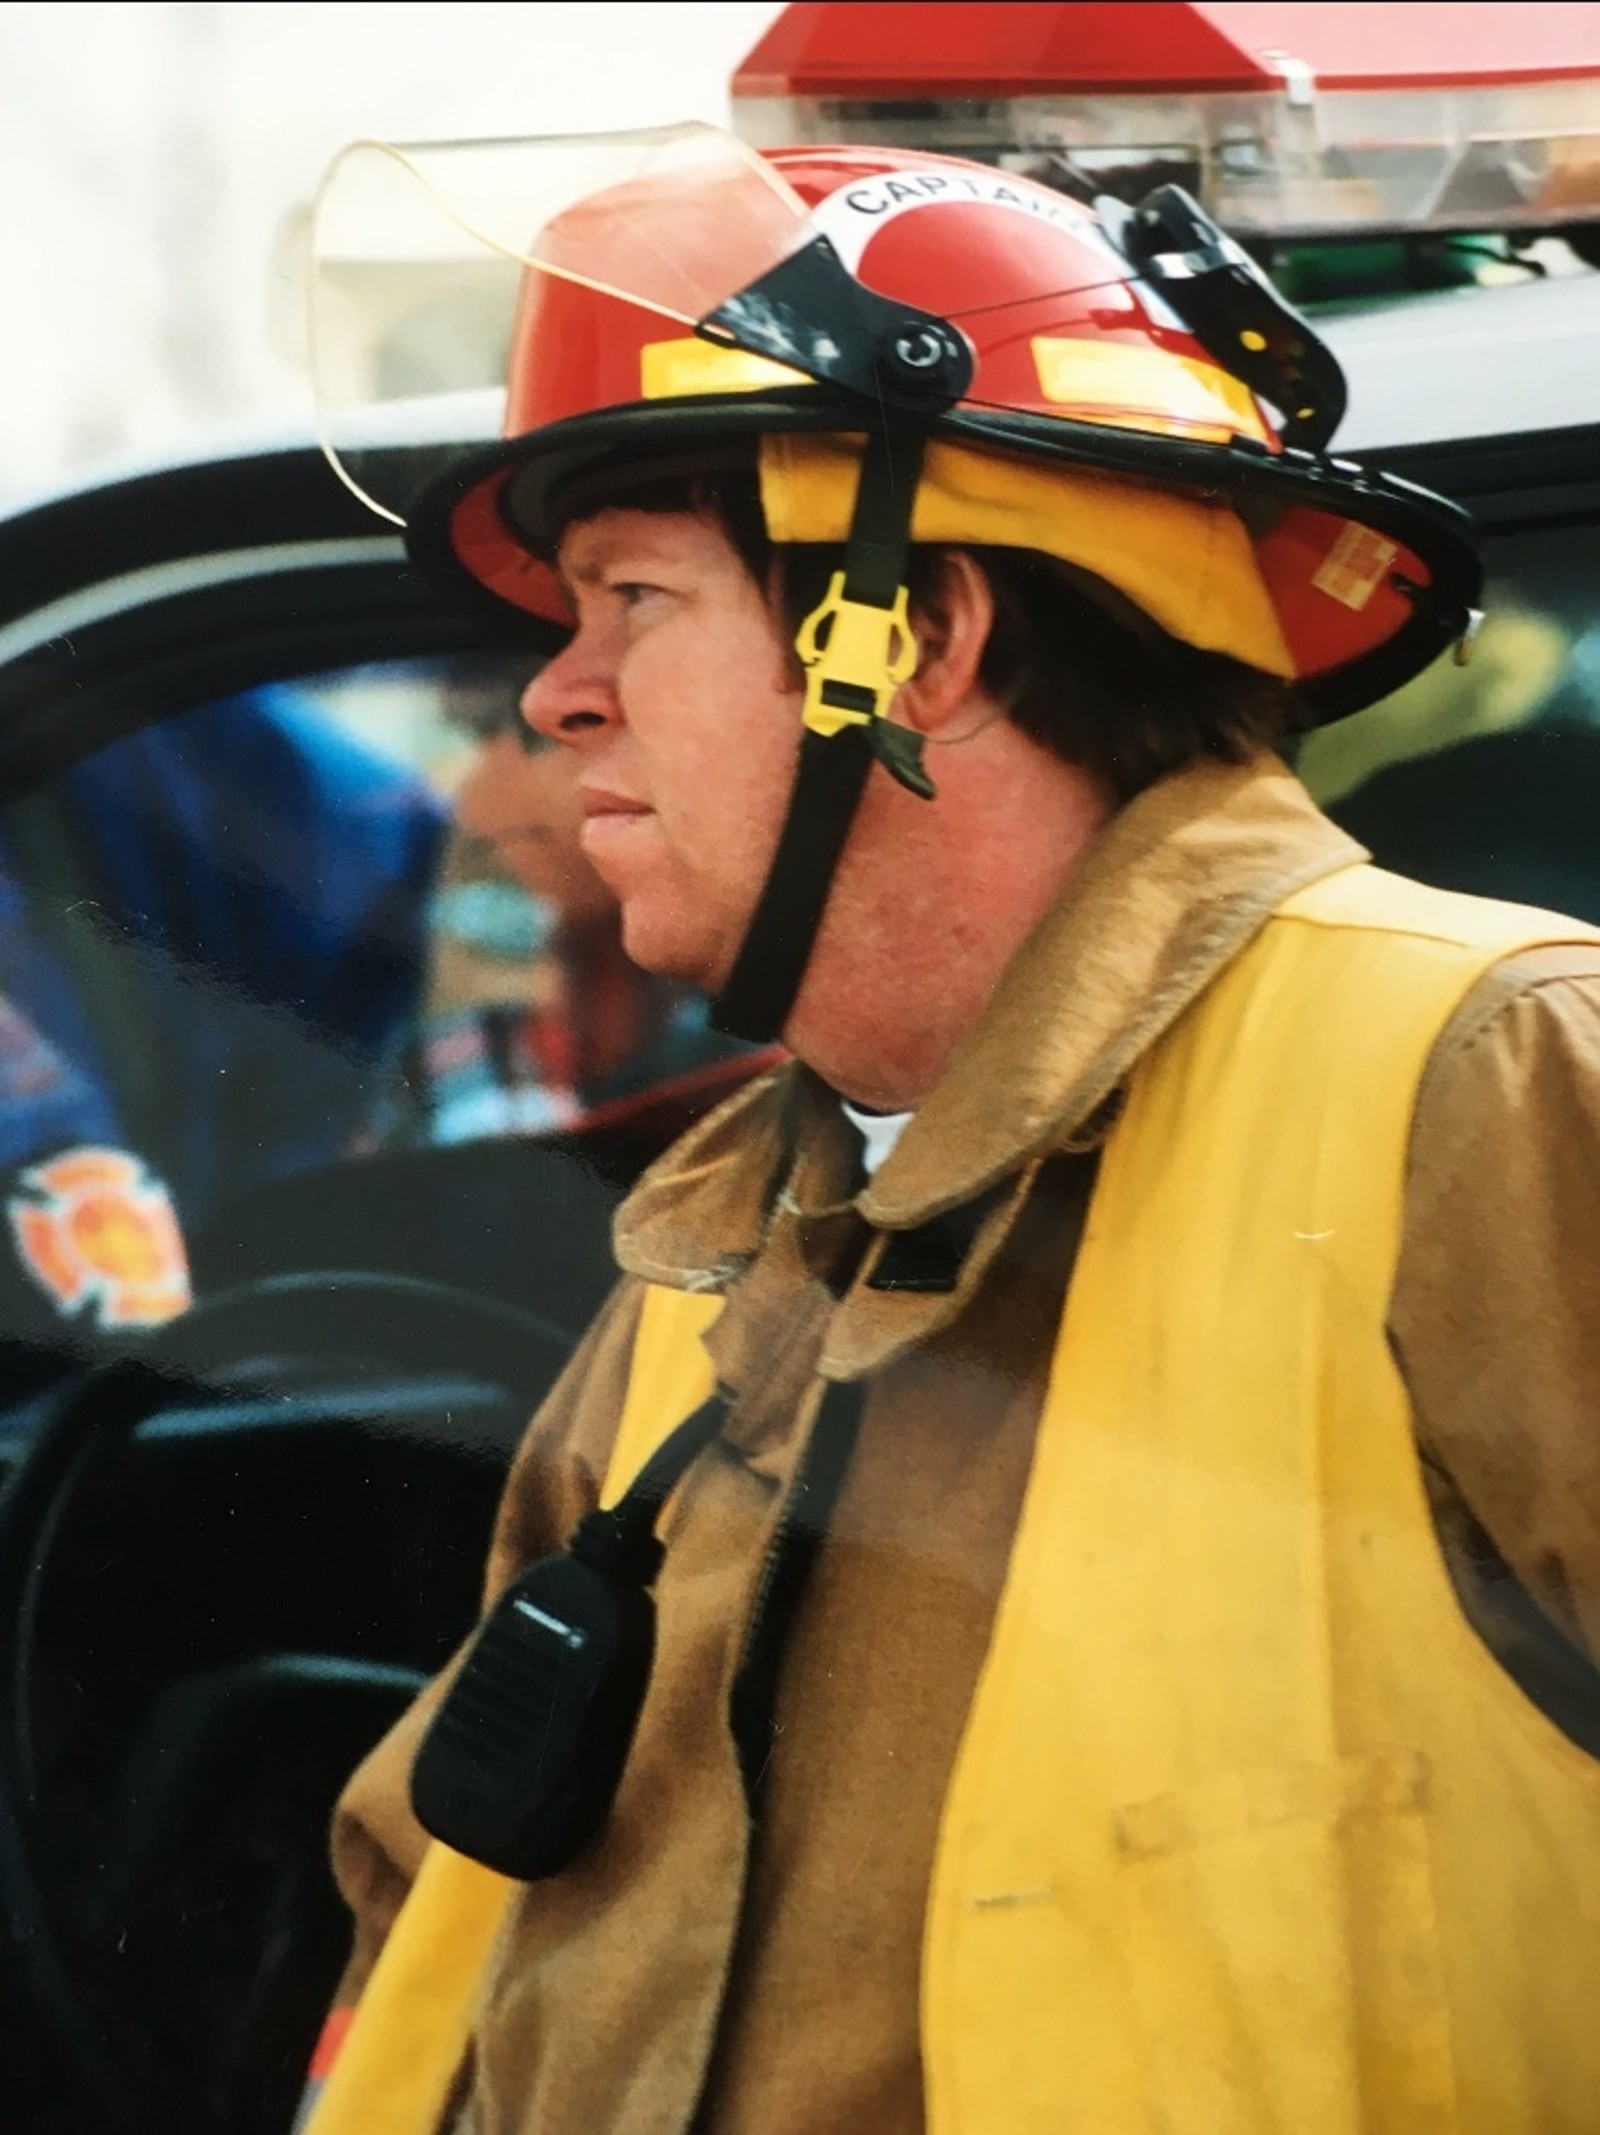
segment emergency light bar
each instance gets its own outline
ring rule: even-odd
[[[1131,202],[1162,182],[1186,186],[1224,227],[1247,239],[1467,231],[1546,234],[1600,221],[1600,5],[1254,4],[1254,0],[1215,0],[1215,4],[1003,4],[1003,0],[952,0],[952,4],[795,4],[787,8],[733,78],[733,128],[754,146],[864,142],[967,156],[1070,184],[1076,178]]]

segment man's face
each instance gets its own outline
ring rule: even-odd
[[[790,649],[762,594],[719,525],[703,515],[612,508],[571,526],[557,556],[579,620],[572,642],[532,681],[521,702],[524,715],[538,730],[574,748],[580,760],[577,788],[585,813],[582,849],[621,902],[626,950],[642,966],[714,989],[726,978],[768,868],[793,780],[802,724]]]

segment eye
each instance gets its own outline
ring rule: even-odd
[[[649,581],[623,579],[612,583],[607,590],[627,609],[633,610],[654,597],[665,597],[666,589]]]

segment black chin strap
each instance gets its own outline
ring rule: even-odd
[[[912,792],[931,799],[935,790],[921,764],[922,737],[888,719],[888,705],[916,665],[905,583],[912,511],[926,442],[921,428],[887,422],[868,434],[842,572],[836,573],[821,604],[801,625],[795,644],[807,672],[803,735],[795,784],[767,878],[728,980],[712,1005],[712,1024],[724,1034],[762,1042],[779,1036],[791,1014],[821,922],[835,871],[875,759]]]

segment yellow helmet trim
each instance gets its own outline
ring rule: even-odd
[[[1169,634],[1200,649],[1220,652],[1279,678],[1293,679],[1295,666],[1242,521],[1225,500],[1208,501],[1053,464],[1017,459],[937,438],[929,441],[912,517],[911,540],[921,544],[983,545],[1039,550],[1108,582]],[[840,543],[849,532],[862,448],[859,438],[768,433],[760,439],[761,490],[768,532],[774,543]]]
[[[1035,336],[1030,343],[1042,395],[1072,417],[1104,424],[1220,442],[1240,433],[1265,442],[1269,431],[1248,388],[1219,367],[1167,352],[1125,344],[1057,336]],[[687,336],[646,345],[641,352],[641,398],[651,400],[809,384],[806,374],[756,354]]]
[[[727,392],[756,391],[779,386],[807,386],[813,382],[805,374],[757,354],[722,346],[691,336],[646,345],[641,351],[641,397],[648,400],[668,399]]]
[[[1106,424],[1222,442],[1239,433],[1265,443],[1269,432],[1256,402],[1242,382],[1215,365],[1161,350],[1125,343],[1056,336],[1036,336],[1031,345],[1041,392],[1067,414]]]

